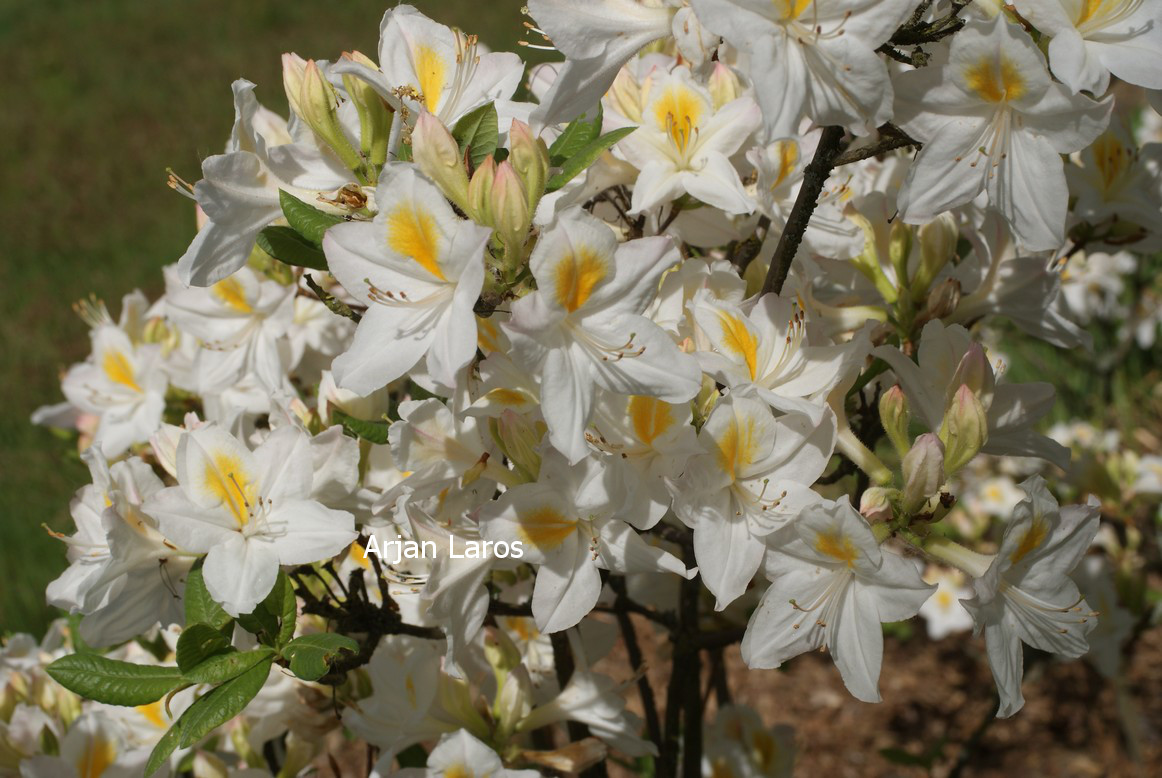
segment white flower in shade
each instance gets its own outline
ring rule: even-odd
[[[1162,456],[1154,455],[1141,456],[1138,462],[1137,471],[1132,490],[1136,494],[1142,494],[1155,495],[1162,494]]]
[[[804,114],[820,125],[843,124],[862,136],[869,133],[892,116],[892,87],[885,64],[876,52],[914,8],[914,0],[783,0],[766,4],[751,0],[692,0],[692,6],[707,27],[750,56],[758,97],[769,139],[795,135]]]
[[[178,485],[165,489],[146,501],[145,510],[157,519],[163,534],[188,551],[207,554],[203,572],[208,591],[232,616],[250,612],[273,588],[280,565],[306,564],[326,559],[344,550],[356,537],[352,514],[328,508],[310,498],[313,476],[312,450],[306,435],[290,426],[275,431],[254,451],[217,426],[206,426],[184,433],[178,442],[176,464]]]
[[[466,730],[442,735],[439,742],[428,755],[425,768],[407,768],[391,773],[402,778],[536,778],[541,774],[534,770],[511,770],[505,768],[498,754]]]
[[[253,93],[255,84],[241,79],[234,82],[235,123],[225,153],[208,157],[202,163],[203,178],[193,187],[193,195],[208,219],[178,263],[178,275],[183,285],[208,286],[232,274],[246,263],[259,232],[282,216],[279,194],[280,189],[308,202],[315,200],[319,192],[332,192],[355,179],[330,150],[324,150],[308,130],[302,143],[292,139],[286,121],[259,105]]]
[[[1100,614],[1096,627],[1086,635],[1089,648],[1086,658],[1105,678],[1114,679],[1121,673],[1124,663],[1123,650],[1125,642],[1133,632],[1136,620],[1133,614],[1121,604],[1116,585],[1116,572],[1109,558],[1104,555],[1091,554],[1084,557],[1072,576],[1089,604]]]
[[[934,640],[940,640],[951,634],[972,629],[973,619],[959,600],[972,596],[972,590],[966,586],[965,575],[957,569],[929,566],[922,577],[925,582],[936,585],[936,592],[919,608],[919,615],[925,619],[928,637]]]
[[[1054,75],[1075,92],[1083,90],[1102,96],[1108,88],[1111,73],[1126,82],[1150,89],[1162,89],[1162,6],[1149,0],[1015,0],[1014,4],[1018,12],[1042,33],[1051,37],[1048,48],[1049,59]]]
[[[529,262],[538,290],[513,303],[511,320],[501,326],[512,342],[514,360],[528,370],[542,373],[541,402],[552,445],[576,463],[589,452],[583,434],[591,418],[595,385],[616,394],[652,396],[675,404],[693,399],[701,387],[701,375],[694,358],[681,352],[667,333],[642,315],[656,296],[661,275],[681,259],[667,237],[644,238],[618,245],[613,232],[603,223],[578,208],[561,213],[554,226],[541,236]]]
[[[293,323],[295,288],[264,277],[250,268],[244,268],[206,288],[185,288],[172,270],[166,273],[165,315],[184,333],[197,340],[199,347],[194,357],[192,375],[196,382],[195,391],[204,394],[216,394],[234,389],[248,380],[255,381],[268,395],[288,388],[287,371],[292,368],[290,342],[285,336]]]
[[[788,725],[767,726],[755,710],[741,705],[729,704],[718,709],[713,725],[709,726],[704,737],[703,774],[709,773],[713,778],[791,778],[796,754],[795,731]]]
[[[896,79],[896,122],[912,137],[924,143],[899,193],[898,205],[906,223],[923,225],[948,209],[967,204],[986,191],[990,206],[1000,212],[1011,226],[1019,244],[1030,250],[1056,249],[1063,243],[1068,194],[1061,156],[1087,147],[1106,128],[1113,101],[1096,102],[1051,81],[1042,55],[1026,32],[1000,14],[992,21],[970,21],[952,39],[948,64],[907,71]]]
[[[731,214],[747,213],[754,210],[754,204],[743,188],[738,174],[730,159],[760,124],[761,114],[753,98],[744,95],[717,107],[709,91],[694,81],[688,68],[679,65],[668,73],[652,78],[641,118],[642,124],[617,146],[621,154],[641,172],[633,188],[632,211],[640,212],[668,203],[686,194]]]
[[[489,102],[508,100],[519,84],[525,66],[514,53],[481,52],[478,48],[476,36],[465,34],[434,21],[410,5],[402,4],[387,10],[381,22],[378,71],[347,57],[331,66],[334,74],[350,73],[366,81],[393,107],[398,107],[402,99],[412,106],[413,114],[420,105],[450,128],[468,112]],[[399,133],[399,127],[393,127],[393,133]]]
[[[445,386],[456,385],[455,373],[470,361],[477,348],[477,326],[473,309],[484,281],[484,251],[491,231],[457,216],[438,189],[408,164],[390,164],[383,169],[377,193],[379,212],[372,222],[350,222],[333,227],[325,233],[323,245],[331,271],[350,294],[368,306],[348,350],[333,361],[332,369],[337,385],[364,396],[411,371],[426,354],[429,374]]]
[[[60,740],[57,756],[37,755],[21,762],[19,775],[23,778],[130,778],[142,775],[149,752],[148,748],[133,748],[125,725],[113,718],[94,711],[88,711],[75,720]]]
[[[911,560],[880,549],[868,524],[844,497],[840,502],[821,502],[805,509],[794,522],[772,539],[764,570],[771,583],[750,620],[741,646],[744,661],[751,668],[775,668],[794,656],[825,646],[830,652],[850,693],[864,702],[879,702],[878,680],[882,662],[883,638],[881,623],[905,620],[915,615],[936,588],[924,582]]]
[[[718,381],[742,393],[752,392],[778,411],[804,413],[817,423],[822,416],[827,393],[860,370],[870,345],[866,337],[859,334],[843,345],[809,345],[805,314],[798,303],[768,293],[752,303],[748,314],[739,306],[704,296],[689,305],[693,317],[712,350],[698,351],[697,356],[704,370]]]
[[[975,598],[962,601],[974,618],[977,632],[984,631],[989,661],[1001,700],[997,715],[1003,719],[1019,711],[1024,703],[1021,685],[1023,670],[1022,642],[1041,650],[1075,659],[1088,651],[1087,635],[1097,624],[1096,615],[1069,576],[1081,559],[1099,529],[1099,512],[1096,505],[1059,507],[1040,476],[1033,476],[1020,485],[1029,497],[1017,506],[1007,524],[999,551],[985,570],[969,571],[979,576],[974,584]]]
[[[523,560],[538,566],[531,607],[538,629],[549,634],[576,625],[596,604],[602,585],[599,568],[618,573],[669,572],[684,576],[694,575],[676,557],[645,542],[623,519],[626,499],[601,463],[591,456],[572,466],[554,451],[543,458],[538,482],[511,487],[494,501],[481,506],[479,518],[481,535],[491,541],[522,542]]]
[[[701,452],[690,458],[680,478],[676,479],[674,509],[679,518],[694,530],[694,547],[703,584],[717,597],[716,609],[721,610],[742,594],[762,563],[765,547],[764,536],[784,525],[805,506],[821,499],[809,488],[822,474],[833,451],[836,438],[835,418],[828,409],[817,424],[802,414],[790,414],[776,418],[765,404],[750,398],[731,395],[720,399],[697,437]]]

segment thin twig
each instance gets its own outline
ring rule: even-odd
[[[645,669],[643,656],[630,613],[624,606],[631,602],[627,596],[624,576],[615,576],[610,578],[610,584],[617,597],[614,608],[633,672],[638,674],[637,687],[645,714],[647,729],[650,739],[660,749],[662,745],[662,730],[655,697]]]

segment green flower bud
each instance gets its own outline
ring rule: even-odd
[[[455,139],[439,119],[426,111],[421,111],[412,134],[413,159],[423,173],[434,182],[444,195],[465,213],[470,213],[469,202],[469,182],[465,163]]]
[[[983,408],[987,411],[992,402],[995,388],[995,377],[994,372],[986,357],[982,346],[974,341],[965,353],[957,367],[951,380],[950,387],[967,386],[979,399]],[[951,391],[947,401],[951,401]]]
[[[889,258],[896,275],[896,288],[903,290],[908,288],[910,282],[908,270],[908,263],[912,248],[913,239],[912,228],[898,219],[892,223],[889,234],[888,248]]]
[[[508,158],[524,185],[530,214],[535,213],[538,204],[544,193],[549,171],[549,153],[544,141],[534,137],[529,126],[515,119],[509,132],[510,154]]]
[[[494,222],[492,211],[491,191],[493,187],[496,175],[496,164],[493,157],[489,156],[475,171],[469,183],[468,192],[468,199],[466,213],[480,225],[494,227]]]
[[[862,495],[860,501],[859,511],[868,522],[883,522],[888,521],[893,518],[892,497],[898,495],[898,490],[877,486],[873,486],[865,490]]]
[[[895,385],[880,397],[878,408],[882,425],[888,437],[899,456],[903,457],[910,450],[910,444],[908,436],[908,428],[910,417],[910,412],[906,398],[900,386]]]
[[[339,99],[335,90],[312,59],[300,66],[301,59],[292,54],[284,57],[284,84],[288,90],[288,99],[297,114],[316,135],[332,149],[346,167],[354,172],[363,169],[363,161],[347,139],[338,118],[337,110]],[[289,91],[298,83],[298,95],[292,99]]]
[[[905,455],[902,465],[902,471],[904,479],[903,502],[904,510],[909,514],[913,513],[938,491],[945,481],[945,468],[944,447],[939,438],[931,433],[925,433],[917,438],[910,451]]]
[[[393,113],[380,96],[367,82],[350,74],[343,74],[342,79],[344,88],[356,110],[360,121],[360,152],[372,169],[378,171],[386,162]],[[343,53],[342,59],[353,61],[373,69],[378,68],[372,60],[358,51]]]
[[[511,250],[523,245],[530,226],[532,217],[524,186],[511,163],[506,159],[497,166],[494,182],[491,191],[491,210],[494,226],[502,241]]]
[[[954,219],[949,213],[939,215],[935,220],[924,225],[919,229],[920,261],[911,285],[914,300],[920,301],[927,292],[930,285],[940,271],[955,254],[959,233]]]
[[[939,437],[944,446],[944,466],[946,474],[951,476],[973,459],[987,441],[988,430],[986,411],[977,396],[967,385],[961,385],[954,395],[952,400],[944,415]]]

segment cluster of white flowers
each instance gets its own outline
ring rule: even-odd
[[[1070,577],[1099,531],[1097,502],[1061,507],[1040,476],[975,488],[978,454],[1070,465],[1070,450],[1036,430],[1055,402],[1051,383],[1010,383],[982,347],[982,326],[1000,320],[1061,349],[1087,346],[1089,318],[1119,316],[1120,279],[1162,243],[1160,144],[1137,144],[1112,116],[1111,75],[1147,89],[1162,89],[1162,3],[1157,0],[1017,0],[1015,8],[961,0],[529,0],[533,43],[562,51],[565,63],[532,68],[402,4],[384,15],[377,61],[353,51],[332,62],[283,55],[289,120],[262,107],[251,82],[234,83],[235,122],[225,153],[207,158],[197,184],[170,183],[197,203],[202,227],[154,303],[133,292],[115,321],[100,302],[81,306],[92,329],[92,355],[62,378],[66,403],[37,411],[38,422],[78,429],[93,479],[73,500],[68,570],[48,588],[48,602],[80,617],[71,645],[114,649],[107,656],[37,648],[0,739],[0,768],[16,753],[24,778],[192,770],[195,776],[297,775],[321,754],[366,753],[335,742],[331,692],[347,734],[377,748],[372,774],[500,776],[585,768],[613,753],[656,760],[658,775],[673,775],[681,758],[716,775],[784,775],[790,768],[790,736],[730,706],[695,739],[700,652],[739,641],[747,666],[767,669],[824,646],[854,697],[878,702],[884,624],[926,614],[939,634],[957,628],[940,620],[958,596],[985,644],[1005,717],[1022,707],[1022,644],[1070,658],[1084,655],[1098,615]],[[641,668],[626,668],[624,683],[590,669],[622,633],[635,656],[634,623],[670,634],[681,717],[630,714],[623,694]],[[1008,519],[998,545],[956,543],[944,519],[972,508]],[[1133,314],[1139,341],[1154,337],[1161,307]],[[571,721],[567,741],[536,733]],[[47,673],[94,703],[81,703],[43,677]],[[513,99],[524,82],[535,103]]]

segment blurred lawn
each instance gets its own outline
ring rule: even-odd
[[[161,291],[161,266],[178,260],[194,231],[191,203],[166,188],[166,166],[192,181],[198,179],[200,158],[221,151],[233,121],[230,81],[243,76],[258,84],[259,100],[285,114],[286,102],[281,86],[280,53],[292,50],[306,57],[332,59],[353,47],[376,57],[380,18],[390,3],[383,0],[346,0],[340,4],[297,0],[117,0],[0,1],[0,45],[8,68],[0,111],[0,262],[4,272],[0,288],[0,346],[4,360],[0,389],[5,412],[0,417],[0,632],[41,631],[52,616],[44,604],[44,586],[65,567],[65,546],[47,535],[40,525],[71,532],[67,506],[74,491],[88,480],[85,468],[49,431],[29,425],[28,416],[39,404],[60,402],[59,371],[88,353],[87,330],[69,306],[92,291],[118,313],[121,296],[136,287],[153,297]],[[496,50],[513,50],[520,33],[520,0],[412,0],[428,16],[474,33]]]

